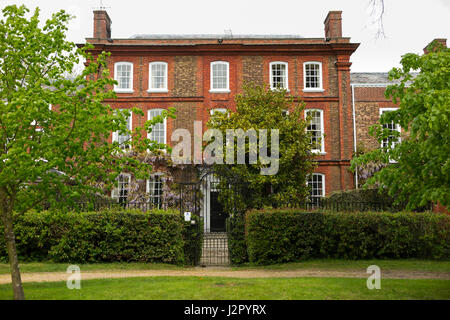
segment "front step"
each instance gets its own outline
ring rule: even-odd
[[[227,265],[229,264],[228,241],[228,237],[226,233],[205,233],[203,242],[202,255],[200,262],[201,266],[210,266]]]

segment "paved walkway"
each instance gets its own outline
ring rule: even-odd
[[[370,275],[363,270],[348,270],[336,271],[311,269],[291,270],[282,271],[278,270],[247,269],[245,270],[235,270],[225,267],[219,267],[199,268],[201,267],[182,270],[143,270],[109,271],[95,271],[83,272],[81,269],[81,276],[82,280],[96,279],[115,278],[145,277],[168,276],[181,277],[185,276],[206,277],[250,278],[287,278],[310,277],[333,277],[356,278],[366,278]],[[430,272],[412,271],[390,270],[381,270],[381,278],[392,279],[437,279],[450,280],[450,272]],[[41,272],[37,273],[22,273],[22,282],[47,282],[66,281],[69,275],[64,272]],[[9,274],[0,274],[0,284],[10,283],[11,279]]]

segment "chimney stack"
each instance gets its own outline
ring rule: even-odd
[[[447,47],[446,43],[447,39],[443,38],[437,38],[432,41],[423,49],[424,53],[424,54],[428,54],[428,49],[427,51],[428,46],[429,46],[434,43],[434,45],[441,45],[445,47]]]
[[[108,14],[105,10],[95,10],[94,13],[94,29],[93,38],[102,39],[111,39],[111,26],[112,22]]]
[[[328,39],[338,38],[342,37],[342,11],[330,11],[327,16],[324,22],[325,30],[325,38]]]

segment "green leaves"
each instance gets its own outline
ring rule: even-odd
[[[40,25],[38,8],[32,15],[25,6],[18,7],[13,5],[3,8],[3,18],[0,22],[0,187],[9,195],[8,201],[13,201],[17,210],[24,212],[45,200],[47,205],[59,205],[97,193],[103,193],[113,185],[118,174],[125,170],[139,176],[149,176],[152,165],[139,163],[135,157],[123,152],[120,145],[108,142],[112,132],[117,131],[130,135],[135,153],[151,151],[162,147],[142,138],[150,128],[144,126],[144,115],[140,109],[132,108],[133,116],[141,119],[142,125],[130,130],[127,126],[127,116],[130,112],[116,113],[103,100],[115,98],[115,93],[110,90],[116,82],[110,76],[106,61],[110,54],[104,52],[94,56],[89,52],[94,47],[90,44],[78,49],[75,44],[66,40],[67,24],[71,17],[62,10]],[[74,73],[74,67],[85,60],[88,65],[80,72]],[[173,116],[173,110],[156,120],[161,122],[165,116]]]
[[[308,194],[306,180],[309,173],[313,172],[315,165],[311,151],[311,141],[310,136],[306,131],[307,121],[303,119],[304,103],[300,102],[295,102],[293,97],[288,95],[286,90],[271,90],[266,87],[250,84],[246,84],[242,94],[236,96],[236,112],[225,114],[216,112],[208,123],[208,127],[220,130],[225,138],[227,129],[240,129],[244,130],[275,129],[279,129],[279,172],[274,175],[260,175],[260,168],[265,165],[259,161],[255,164],[248,164],[250,156],[248,139],[246,139],[246,165],[217,165],[217,171],[226,169],[248,186],[252,194],[252,200],[256,206],[270,205],[282,201],[305,199]],[[234,152],[234,158],[236,162],[237,147],[235,143]],[[224,145],[224,160],[227,156],[225,143]],[[270,136],[266,147],[271,148]],[[262,144],[259,140],[258,147]],[[288,110],[288,116],[284,112]]]
[[[420,55],[409,53],[404,55],[401,60],[402,68],[393,68],[389,73],[390,80],[400,80],[398,84],[388,86],[384,95],[399,105],[399,109],[383,115],[380,120],[380,124],[395,123],[401,126],[403,132],[402,137],[402,142],[384,152],[376,150],[353,159],[352,166],[376,162],[388,164],[394,160],[396,165],[389,165],[375,174],[367,183],[372,184],[378,184],[388,190],[389,194],[400,202],[407,201],[409,210],[424,205],[429,201],[439,202],[444,205],[450,205],[450,128],[449,124],[450,114],[450,50],[441,46],[430,46],[428,54]],[[386,129],[382,130],[380,125],[376,125],[371,130],[371,134],[381,141],[393,133]]]

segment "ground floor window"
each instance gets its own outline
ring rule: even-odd
[[[147,192],[149,196],[149,201],[154,207],[158,208],[162,208],[163,189],[164,187],[163,175],[161,174],[156,173],[151,176],[147,181]]]
[[[309,177],[308,181],[308,185],[310,189],[310,199],[312,203],[317,205],[319,202],[320,198],[324,197],[325,195],[325,174],[315,173]]]
[[[118,203],[126,203],[128,199],[129,190],[130,186],[131,175],[129,174],[120,174],[117,179],[117,188],[114,189],[112,193],[112,198],[116,199]]]

